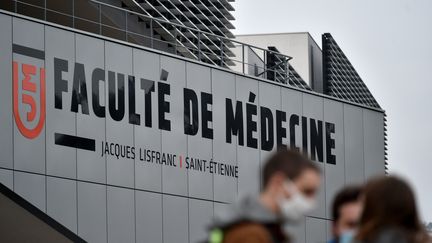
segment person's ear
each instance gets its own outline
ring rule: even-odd
[[[278,190],[278,191],[282,189],[285,182],[286,178],[284,174],[280,172],[276,172],[271,177],[269,181],[269,184],[273,190]]]

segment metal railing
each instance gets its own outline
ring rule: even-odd
[[[88,0],[89,9],[72,10],[72,15],[22,1],[16,0],[14,11],[20,13],[18,6],[40,9],[45,12],[40,18],[47,21],[56,22],[49,18],[50,14],[54,13],[59,16],[66,16],[72,19],[71,27],[151,48],[210,64],[232,69],[241,73],[265,78],[269,78],[277,82],[286,83],[290,75],[288,65],[291,57],[278,52],[240,42],[232,39],[163,19],[153,17],[134,0],[125,1],[132,5],[126,7],[137,9],[135,11],[96,0]],[[269,57],[278,62],[268,62]],[[72,0],[73,6],[76,1]]]

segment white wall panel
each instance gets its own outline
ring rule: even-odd
[[[133,54],[134,75],[137,77],[135,81],[138,85],[136,88],[136,109],[138,114],[140,114],[141,122],[141,126],[135,126],[134,135],[136,149],[135,168],[135,184],[136,188],[162,192],[162,165],[145,161],[146,157],[140,154],[140,149],[143,154],[146,149],[157,151],[161,151],[161,132],[158,128],[158,108],[157,85],[160,75],[160,56],[155,54],[134,49]],[[152,127],[147,127],[146,124],[145,101],[145,93],[151,95],[151,119]],[[146,85],[143,90],[141,86],[141,81]],[[151,88],[151,82],[153,82],[153,86]],[[141,79],[146,79],[142,81]]]
[[[150,243],[157,242],[163,242],[163,237],[162,232],[163,228],[162,221],[162,194],[156,193],[152,193],[140,191],[135,191],[136,209],[136,242]]]
[[[383,118],[383,114],[382,114],[368,110],[364,110],[363,113],[364,135],[364,150],[365,172],[365,177],[367,178],[378,175],[381,175],[385,173],[384,164],[384,126],[377,126],[377,124],[384,124]]]
[[[19,195],[38,208],[42,211],[46,213],[46,180],[45,176],[27,173],[15,171],[14,174],[14,191]]]
[[[12,63],[12,18],[4,15],[0,15],[0,29],[2,34],[0,36],[0,72],[2,77],[0,80],[0,152],[0,167],[9,168],[13,168],[13,130],[12,95],[12,71],[11,67]]]
[[[38,136],[32,139],[23,136],[14,121],[14,168],[20,170],[28,171],[38,173],[45,173],[45,169],[46,165],[45,160],[45,126],[40,132]],[[13,18],[13,43],[26,47],[36,49],[40,51],[44,51],[44,31],[45,27],[41,24],[30,22],[17,18]],[[31,78],[36,83],[40,83],[40,68],[45,68],[45,60],[39,59],[25,55],[14,53],[13,56],[13,60],[19,63],[18,79],[22,80],[24,77],[21,64],[28,64],[36,66],[36,75]],[[29,129],[36,127],[40,120],[41,114],[41,104],[40,93],[41,87],[37,84],[36,93],[32,94],[32,96],[35,100],[37,109],[36,114],[36,118],[30,122],[26,120],[27,112],[31,109],[29,105],[19,102],[19,107],[21,119],[25,126]],[[21,90],[21,85],[17,88]]]
[[[196,169],[189,169],[188,172],[189,196],[207,199],[213,199],[213,175],[209,171],[208,165],[212,157],[212,139],[206,138],[202,136],[203,132],[203,125],[201,121],[203,121],[202,106],[203,98],[201,94],[203,92],[211,95],[211,76],[210,69],[197,64],[187,63],[186,67],[187,87],[189,89],[194,90],[197,97],[198,104],[198,120],[195,122],[198,127],[197,135],[188,135],[187,140],[187,157],[200,160],[206,160],[206,164],[204,165],[202,170]],[[205,109],[212,111],[213,109],[213,105],[206,105]],[[207,126],[213,129],[213,122],[208,122]],[[194,115],[190,114],[189,119],[193,120]],[[212,132],[212,133],[214,137],[214,132]]]
[[[326,242],[326,220],[308,217],[306,219],[306,243],[322,243]]]
[[[303,113],[303,102],[302,93],[298,92],[288,89],[281,89],[281,107],[282,111],[286,112],[287,117],[286,121],[287,137],[283,142],[283,143],[288,145],[289,148],[298,147],[296,148],[301,148],[302,142],[301,132],[302,132],[300,124],[301,120],[301,116]],[[298,125],[294,125],[293,128],[294,132],[292,134],[290,131],[290,127],[291,119],[292,115],[298,116]],[[293,117],[293,125],[295,120]],[[291,139],[293,141],[291,144]]]
[[[117,242],[122,242],[126,243],[131,242],[135,242],[135,230],[134,191],[129,189],[107,186],[107,218],[108,242],[116,243]]]
[[[300,243],[305,243],[306,241],[306,217],[304,217],[301,222],[300,222],[297,224],[293,224],[287,225],[284,229],[286,232],[291,238],[291,242]]]
[[[243,103],[242,110],[243,108],[243,135],[244,145],[237,144],[237,158],[239,170],[238,187],[238,191],[239,195],[252,194],[258,195],[260,188],[260,176],[261,172],[260,163],[260,151],[258,148],[260,147],[259,138],[260,131],[259,101],[260,103],[259,97],[258,82],[246,78],[242,76],[236,75],[236,100]],[[248,146],[247,131],[248,131],[247,124],[247,111],[246,104],[249,100],[250,97],[254,99],[250,104],[256,107],[256,114],[251,117],[256,126],[256,131],[252,131],[252,136],[257,142],[257,148],[252,148]],[[233,101],[233,108],[235,104]]]
[[[324,150],[328,147],[330,148],[331,155],[335,156],[335,164],[330,164],[331,160],[327,162],[327,157],[331,156],[325,152],[325,182],[326,203],[327,207],[326,214],[327,218],[331,218],[331,205],[336,194],[345,184],[345,175],[344,140],[343,106],[344,105],[339,102],[328,100],[324,100],[324,123],[326,122],[334,124],[334,132],[330,133],[330,127],[327,133],[327,126],[324,124]],[[329,141],[327,145],[327,135],[330,134],[330,138],[334,140],[334,142]],[[334,150],[329,147],[330,143],[334,143]]]
[[[278,149],[277,141],[276,110],[282,110],[281,104],[282,102],[281,92],[281,88],[272,84],[263,82],[259,82],[259,103],[258,116],[261,121],[263,121],[263,117],[261,115],[261,109],[269,108],[271,112],[272,121],[265,125],[268,128],[263,128],[264,124],[261,122],[257,122],[260,124],[258,132],[261,144],[259,144],[260,152],[260,168],[258,172],[260,174],[265,163],[272,154]],[[262,129],[270,130],[270,127],[273,127],[272,135],[269,134],[270,132],[266,135],[265,136],[267,139],[273,137],[273,148],[269,151],[262,147],[262,141],[265,139],[262,133]],[[262,181],[261,180],[260,189],[262,185]]]
[[[128,107],[129,103],[128,96],[128,75],[132,75],[132,48],[131,48],[105,41],[105,68],[116,73],[115,76],[115,88],[112,90],[113,94],[111,97],[115,98],[117,105],[120,100],[119,92],[124,91],[124,113],[122,119],[119,121],[115,121],[110,114],[109,109],[107,109],[106,116],[106,140],[113,143],[120,144],[124,146],[134,146],[134,137],[133,126],[129,124]],[[107,183],[109,184],[121,186],[134,187],[134,160],[129,158],[118,158],[115,156],[107,156]],[[118,73],[124,74],[123,79],[119,78]],[[108,76],[107,95],[109,92],[109,78]],[[121,112],[119,112],[119,116],[121,117]],[[110,102],[108,100],[108,107]]]
[[[163,192],[187,196],[188,194],[187,172],[185,169],[184,158],[187,147],[187,141],[183,131],[183,101],[183,89],[186,84],[186,62],[178,60],[161,56],[161,66],[160,75],[163,69],[169,73],[166,81],[159,81],[170,85],[170,95],[165,96],[166,101],[169,102],[169,108],[170,112],[165,114],[165,118],[170,121],[170,131],[162,130],[162,146],[163,152],[169,153],[177,155],[176,162],[176,166],[162,166],[162,188]],[[180,156],[182,156],[182,163],[180,163]]]
[[[78,182],[78,188],[77,192],[78,200],[78,235],[88,242],[93,242],[98,243],[107,242],[107,195],[106,186],[97,184],[82,182]]]
[[[77,182],[73,180],[60,179],[60,178],[47,177],[47,214],[73,232],[77,234]]]
[[[74,73],[75,49],[75,41],[73,32],[65,31],[50,27],[45,27],[46,53],[46,72],[47,76],[46,83],[46,138],[46,166],[47,174],[69,178],[76,178],[76,149],[55,144],[55,140],[54,133],[69,135],[76,135],[76,113],[71,111],[71,98]],[[56,94],[55,89],[56,83],[58,84],[66,82],[67,91]],[[56,63],[62,67],[57,70],[64,68],[64,72],[61,72],[56,78],[55,69],[55,62],[54,58],[62,59]],[[55,108],[54,101],[61,99],[62,109]],[[81,107],[79,106],[78,112],[81,112]],[[87,93],[87,97],[90,97]],[[57,78],[60,80],[55,80]]]
[[[301,119],[302,128],[307,125],[307,145],[308,155],[311,156],[313,152],[316,152],[315,162],[321,169],[322,174],[321,181],[321,186],[318,192],[317,199],[317,208],[310,213],[311,216],[319,217],[324,218],[326,214],[327,205],[326,204],[326,181],[325,179],[326,175],[325,166],[323,162],[319,162],[319,157],[316,151],[311,152],[311,122],[310,118],[314,118],[318,128],[319,126],[318,120],[323,121],[324,116],[323,111],[323,98],[307,94],[303,94],[303,116],[307,118],[307,124],[302,123],[305,119]],[[323,151],[323,158],[325,158],[325,151]],[[324,135],[324,129],[323,131],[323,137]],[[302,137],[304,139],[303,134]]]
[[[95,115],[93,109],[93,96],[96,92],[92,88],[93,71],[96,69],[104,69],[104,42],[84,35],[76,34],[75,39],[76,50],[75,55],[77,63],[85,64],[85,72],[87,84],[88,98],[88,102],[90,111],[90,115],[79,113],[76,115],[77,125],[77,136],[79,136],[96,140],[96,152],[80,149],[77,150],[77,178],[81,180],[96,182],[101,183],[106,183],[106,175],[107,171],[106,166],[106,156],[101,156],[101,142],[106,140],[105,130],[106,124],[105,118],[100,118]],[[105,73],[103,81],[99,81],[98,85],[100,97],[97,99],[101,106],[105,106],[105,115],[109,116],[108,111],[105,92],[108,84],[108,80],[107,71]]]
[[[0,183],[12,190],[13,190],[13,171],[11,170],[0,169]]]
[[[182,197],[163,195],[163,239],[164,243],[184,243],[189,242],[189,228],[188,199]]]
[[[225,163],[232,165],[236,165],[238,160],[236,149],[236,146],[238,142],[237,138],[233,135],[231,144],[226,142],[226,123],[225,119],[226,105],[226,99],[230,99],[235,106],[236,98],[236,91],[235,76],[232,74],[220,71],[221,70],[212,69],[212,78],[213,108],[213,112],[214,122],[213,126],[215,133],[214,132],[213,149],[213,161]],[[237,194],[237,178],[223,176],[216,173],[214,175],[214,200],[225,202],[233,202]]]
[[[189,231],[190,237],[189,242],[203,242],[208,239],[208,226],[210,225],[213,215],[213,202],[206,201],[202,200],[189,199]]]
[[[363,112],[361,108],[350,105],[344,104],[344,126],[345,148],[345,176],[346,184],[359,183],[364,182],[364,158],[363,117]]]

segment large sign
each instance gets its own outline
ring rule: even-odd
[[[125,44],[1,14],[0,19],[0,143],[0,180],[42,210],[88,241],[133,242],[196,242],[205,238],[205,226],[217,210],[236,200],[238,196],[249,193],[257,194],[261,186],[260,170],[268,155],[280,147],[286,147],[302,151],[311,157],[323,171],[323,188],[319,195],[319,206],[297,231],[299,236],[304,238],[306,231],[311,230],[322,240],[326,234],[326,222],[330,215],[327,209],[336,190],[346,183],[361,182],[368,176],[384,171],[383,111],[357,106],[317,94],[246,76],[224,69]]]

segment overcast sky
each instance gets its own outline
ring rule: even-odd
[[[408,178],[416,190],[423,219],[432,222],[432,126],[431,121],[432,113],[432,0],[263,0],[235,0],[235,34],[269,33],[284,32],[309,32],[320,45],[322,33],[330,32],[388,115],[389,163],[390,172],[400,174]]]

